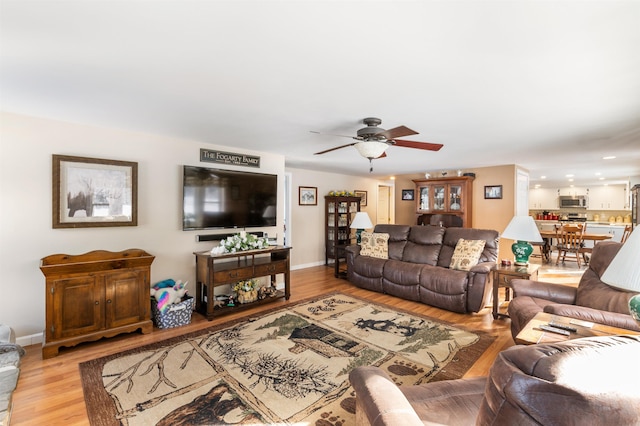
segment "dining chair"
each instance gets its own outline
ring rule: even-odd
[[[585,226],[582,224],[567,224],[557,227],[556,228],[556,233],[558,256],[556,260],[556,264],[557,266],[562,258],[562,263],[565,262],[567,255],[574,258],[580,268],[581,264],[581,258],[584,254],[583,252],[584,248],[583,237]]]
[[[625,226],[622,237],[621,238],[621,242],[624,243],[628,238],[632,231],[632,224],[631,226],[630,224]]]

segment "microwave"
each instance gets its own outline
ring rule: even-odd
[[[559,196],[559,208],[588,208],[587,201],[587,196]]]

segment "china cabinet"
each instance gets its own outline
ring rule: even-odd
[[[355,243],[355,233],[350,229],[350,225],[354,218],[356,213],[360,211],[360,206],[361,198],[354,196],[325,196],[325,265],[329,265],[329,261],[332,259],[336,277],[346,277],[345,265],[340,263],[346,261],[345,247]]]
[[[462,176],[460,177],[444,177],[436,179],[430,179],[414,180],[416,187],[416,212],[418,215],[425,214],[446,214],[458,216],[462,221],[462,227],[472,227],[472,185],[474,178],[470,176]]]

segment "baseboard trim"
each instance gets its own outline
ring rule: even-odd
[[[23,347],[25,346],[29,346],[38,344],[42,344],[44,342],[44,338],[43,333],[38,333],[26,336],[16,337],[16,343]]]

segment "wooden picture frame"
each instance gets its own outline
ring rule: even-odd
[[[317,205],[317,187],[313,187],[299,186],[299,205],[310,205],[314,206]]]
[[[484,186],[484,198],[487,199],[502,199],[502,185],[491,185],[487,186]]]
[[[367,191],[357,190],[355,190],[354,193],[355,196],[360,198],[361,199],[360,206],[367,206]]]
[[[53,155],[52,180],[53,189],[52,224],[53,228],[77,228],[98,227],[137,226],[137,163],[133,162],[60,155]]]
[[[412,189],[404,189],[402,190],[402,194],[401,196],[403,201],[412,201],[415,199],[414,194],[414,190]]]

